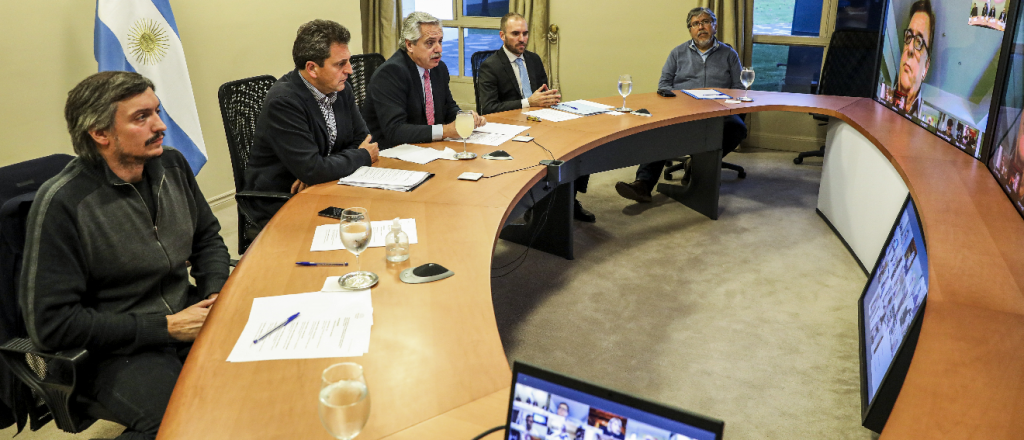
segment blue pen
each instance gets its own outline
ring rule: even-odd
[[[304,266],[348,266],[349,263],[345,262],[341,263],[323,262],[315,262],[301,261],[294,264]]]
[[[572,106],[565,104],[561,104],[567,107],[578,111],[579,109],[573,106]]]
[[[267,332],[262,336],[254,340],[254,344],[258,343],[276,331],[282,328],[288,324],[293,321],[298,317],[300,313],[296,313],[288,318],[285,322],[281,324]]]

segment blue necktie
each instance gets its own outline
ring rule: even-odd
[[[526,71],[525,64],[521,57],[516,59],[516,62],[520,76],[521,82],[521,87],[524,98],[529,98],[532,94],[532,90],[530,86],[529,78]]]

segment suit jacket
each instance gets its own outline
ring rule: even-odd
[[[311,185],[322,183],[348,176],[361,166],[372,166],[370,152],[358,148],[369,133],[355,103],[350,83],[339,93],[332,107],[337,128],[337,136],[334,144],[330,145],[327,124],[322,112],[312,93],[305,85],[297,70],[293,70],[280,78],[269,90],[258,119],[245,177],[244,190],[288,192],[296,179]],[[284,202],[255,198],[251,203],[257,222],[262,225],[274,215]]]
[[[373,74],[368,88],[365,115],[367,126],[382,150],[403,143],[425,143],[433,141],[431,127],[427,125],[424,96],[419,73],[416,65],[404,50],[398,50]],[[450,93],[448,68],[442,60],[438,66],[430,70],[431,91],[433,96],[435,124],[447,124],[454,121],[460,109]]]
[[[522,108],[521,100],[523,99],[520,83],[516,78],[512,65],[503,49],[499,49],[495,54],[487,58],[481,65],[478,72],[478,83],[481,115]],[[529,76],[531,88],[535,91],[549,82],[542,61],[538,55],[529,51],[525,51],[523,56]]]

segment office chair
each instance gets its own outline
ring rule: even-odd
[[[265,96],[276,80],[273,76],[265,75],[225,83],[219,88],[218,97],[233,170],[238,217],[238,253],[242,255],[263,228],[254,221],[254,214],[248,201],[261,198],[268,199],[286,200],[292,197],[290,193],[272,192],[244,191],[245,170],[248,164],[249,154],[253,143],[256,124]]]
[[[88,352],[83,349],[67,350],[55,353],[39,350],[28,337],[18,300],[17,292],[25,243],[26,221],[36,192],[43,182],[59,173],[74,158],[70,155],[58,154],[35,159],[0,168],[0,343],[0,400],[0,408],[6,408],[13,417],[8,417],[2,425],[7,426],[16,423],[18,433],[25,427],[27,416],[29,428],[34,432],[53,419],[62,431],[77,433],[89,427],[99,418],[113,420],[107,410],[94,401],[76,393],[76,373],[88,357]]]
[[[472,54],[471,58],[472,74],[476,104],[476,111],[479,115],[481,112],[481,105],[478,88],[478,72],[481,65],[486,59],[497,52],[499,50],[488,50],[484,51],[479,51]]]
[[[858,97],[871,97],[875,88],[873,83],[875,62],[878,48],[879,31],[853,28],[854,29],[837,29],[832,35],[821,73],[819,82],[812,85],[812,93],[826,95]],[[823,145],[817,150],[802,152],[793,160],[794,164],[801,164],[806,157],[824,157],[825,146]],[[827,124],[829,117],[812,113],[814,120],[822,121],[819,126]]]
[[[370,54],[353,55],[350,60],[352,66],[353,72],[348,78],[348,82],[352,89],[356,105],[359,109],[361,114],[365,114],[365,104],[367,95],[366,90],[374,72],[387,60],[380,54],[376,53],[368,53]]]
[[[664,178],[667,180],[671,180],[671,174],[676,171],[682,170],[684,171],[684,175],[683,179],[685,180],[689,174],[690,160],[690,156],[676,158],[667,160],[663,174]],[[738,178],[742,179],[746,177],[746,173],[743,167],[738,165],[726,162],[723,160],[721,164],[721,168],[736,171],[738,174]],[[745,123],[747,116],[743,113],[742,117]],[[677,164],[672,166],[672,162],[680,162]]]

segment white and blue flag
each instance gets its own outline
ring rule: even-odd
[[[100,71],[116,70],[137,72],[153,81],[157,95],[161,102],[161,118],[167,126],[163,143],[181,151],[188,161],[194,173],[198,173],[208,159],[184,54],[177,28],[168,0],[97,0],[94,43],[94,52]]]

